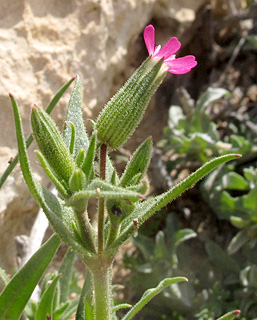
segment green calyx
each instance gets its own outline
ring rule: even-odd
[[[48,163],[59,179],[64,181],[68,183],[72,174],[73,174],[75,167],[73,160],[65,144],[57,127],[51,117],[42,109],[36,106],[33,106],[31,114],[31,124],[33,132],[34,137],[37,143],[39,149],[42,154],[45,158]]]
[[[162,81],[166,74],[160,71],[163,61],[161,60],[154,65],[149,57],[138,69],[112,99],[108,102],[98,117],[96,124],[96,128],[98,131],[98,139],[103,143],[107,144],[109,148],[116,149],[126,142],[133,133],[140,122],[143,116],[152,96]]]

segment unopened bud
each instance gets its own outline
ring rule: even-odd
[[[72,193],[78,191],[83,190],[85,188],[86,182],[86,177],[84,173],[81,169],[75,169],[71,177],[69,182],[70,190]]]
[[[42,109],[34,105],[32,109],[31,116],[31,124],[33,132],[34,137],[37,143],[39,149],[51,167],[58,177],[62,179],[68,183],[71,176],[75,168],[75,165],[69,152],[66,146],[56,125],[50,116]]]

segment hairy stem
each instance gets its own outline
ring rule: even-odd
[[[95,320],[111,320],[112,299],[111,282],[110,280],[112,267],[109,263],[101,259],[98,259],[97,263],[91,271],[93,275],[94,294]]]

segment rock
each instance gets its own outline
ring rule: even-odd
[[[30,108],[34,103],[45,108],[59,88],[78,72],[82,78],[83,98],[85,117],[95,118],[97,113],[114,92],[127,78],[146,55],[142,37],[136,42],[145,25],[154,18],[159,21],[160,27],[162,21],[174,25],[174,29],[172,33],[163,25],[158,32],[159,37],[161,30],[165,30],[162,37],[164,42],[179,31],[178,26],[183,22],[187,23],[193,19],[193,14],[201,1],[149,0],[116,0],[111,1],[103,0],[39,0],[35,1],[27,0],[14,0],[10,2],[2,1],[0,5],[0,83],[0,102],[1,110],[0,125],[1,129],[0,140],[0,175],[4,170],[10,157],[15,156],[17,148],[12,110],[7,93],[12,92],[18,100],[21,110],[25,134],[30,134],[29,116]],[[1,190],[0,237],[0,264],[10,272],[16,254],[14,237],[23,233],[28,234],[33,220],[38,209],[28,192],[18,167],[14,173],[10,176]],[[66,93],[52,114],[59,125],[61,124],[69,97]],[[39,167],[33,156],[31,161],[33,170],[40,173]],[[139,58],[134,54],[141,52]]]

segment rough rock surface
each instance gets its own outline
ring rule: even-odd
[[[0,108],[1,112],[0,123],[0,174],[5,170],[9,158],[15,155],[17,150],[13,117],[8,94],[11,90],[19,102],[26,135],[30,132],[29,121],[30,106],[35,103],[40,106],[46,107],[55,92],[78,72],[82,79],[85,116],[94,118],[97,112],[115,91],[141,62],[146,52],[143,48],[142,38],[138,38],[146,24],[153,20],[158,23],[160,27],[157,36],[161,43],[166,40],[172,35],[177,35],[183,26],[193,21],[196,8],[201,4],[203,0],[139,0],[25,0],[14,0],[10,1],[0,0]],[[28,234],[37,208],[24,183],[18,165],[14,172],[7,180],[0,192],[0,265],[10,271],[16,254],[14,236],[23,233]],[[53,112],[53,116],[60,125],[69,97],[67,93]],[[152,120],[159,115],[156,111],[151,111]],[[33,164],[34,170],[40,172],[38,164]],[[35,157],[30,161],[34,163]]]

